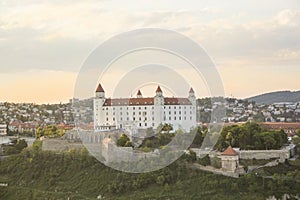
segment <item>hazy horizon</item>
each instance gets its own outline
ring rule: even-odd
[[[70,97],[70,98],[64,101],[45,102],[36,102],[26,101],[28,102],[22,101],[4,101],[0,100],[1,103],[6,103],[4,102],[11,103],[15,103],[19,104],[26,103],[32,104],[31,103],[39,105],[46,104],[58,104],[63,103],[61,104],[69,103],[70,100],[74,98],[72,97]],[[300,92],[300,90],[279,90],[277,91],[271,91],[263,93],[257,94],[255,95],[242,98],[237,97],[233,96],[226,96],[223,98],[233,98],[245,100],[246,99],[270,93],[279,92],[289,91],[290,92]],[[197,97],[197,99],[201,99],[213,97],[211,96],[203,96],[201,97]],[[152,97],[155,95],[142,95],[145,97]],[[168,97],[172,97],[172,95],[168,95],[171,93],[166,93],[168,94],[163,96]],[[90,96],[92,97],[84,98],[85,99],[93,98],[95,96]],[[137,96],[134,94],[133,93],[132,98],[134,98]],[[111,98],[110,96],[106,96],[106,98]],[[186,97],[184,96],[179,96],[182,97]],[[126,98],[125,96],[124,98]]]

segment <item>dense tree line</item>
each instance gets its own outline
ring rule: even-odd
[[[38,127],[35,133],[36,137],[38,138],[42,136],[51,137],[60,137],[64,135],[66,131],[61,129],[59,129],[54,125],[48,125],[45,127]]]
[[[236,125],[224,127],[221,133],[218,141],[216,147],[220,151],[226,149],[230,145],[234,147],[238,147],[245,150],[260,150],[275,149],[279,149],[288,142],[287,138],[287,134],[282,130],[276,131],[266,129],[262,126],[256,123],[249,123],[249,122],[242,125]]]

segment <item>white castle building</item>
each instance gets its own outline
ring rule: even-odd
[[[192,88],[190,89],[188,98],[168,97],[164,97],[160,86],[157,87],[156,94],[154,97],[143,97],[140,89],[138,92],[136,98],[117,98],[113,99],[105,97],[105,92],[100,83],[96,90],[96,94],[94,100],[94,127],[95,131],[105,131],[117,129],[145,129],[151,127],[155,129],[161,124],[167,123],[172,125],[174,130],[178,129],[180,127],[187,131],[196,126],[196,97]]]

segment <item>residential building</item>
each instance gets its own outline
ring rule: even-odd
[[[7,125],[5,124],[0,124],[0,136],[8,135],[7,134]]]

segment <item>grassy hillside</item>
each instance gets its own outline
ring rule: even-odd
[[[289,171],[295,174],[291,174],[285,179],[274,179],[264,180],[260,177],[251,174],[237,179],[226,177],[192,169],[182,158],[168,167],[158,171],[144,174],[131,174],[119,172],[109,168],[100,163],[88,154],[85,150],[68,152],[63,154],[57,154],[49,152],[43,152],[35,150],[27,150],[19,154],[0,162],[0,183],[8,183],[9,187],[0,187],[0,199],[68,199],[95,199],[100,194],[109,200],[148,199],[264,199],[269,196],[274,194],[279,197],[285,193],[294,194],[299,193],[300,183],[294,180],[296,176],[300,181],[300,173],[298,165],[282,165],[279,173],[286,173]]]
[[[279,92],[275,92],[263,94],[256,96],[248,98],[246,99],[249,101],[254,101],[258,104],[269,104],[283,102],[300,102],[300,91],[295,92],[287,91],[277,91]]]

